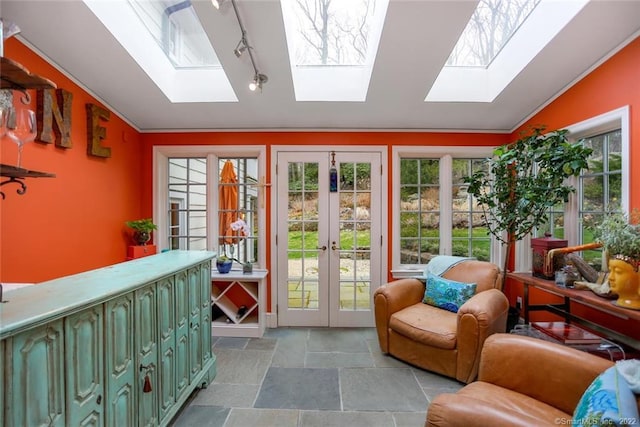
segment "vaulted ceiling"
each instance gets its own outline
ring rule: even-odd
[[[280,2],[276,0],[237,0],[237,7],[251,40],[254,55],[261,72],[269,77],[261,92],[251,92],[246,85],[254,73],[247,54],[239,58],[233,53],[241,34],[233,10],[229,8],[214,9],[210,0],[192,0],[193,6],[232,86],[238,102],[202,102],[172,103],[86,5],[81,0],[2,0],[0,16],[19,25],[21,32],[18,37],[80,84],[140,131],[181,130],[291,130],[304,129],[431,130],[508,132],[512,130],[590,71],[640,34],[640,1],[618,0],[592,0],[538,53],[491,102],[424,101],[475,9],[477,0],[390,0],[365,100],[361,102],[296,101]]]

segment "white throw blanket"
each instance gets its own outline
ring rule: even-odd
[[[429,273],[435,275],[439,276],[443,274],[452,267],[457,264],[464,261],[469,260],[476,259],[471,257],[450,256],[444,255],[438,255],[430,260],[425,269],[424,275],[426,279],[426,277]]]
[[[629,385],[629,388],[636,394],[640,394],[640,360],[636,359],[631,359],[627,360],[621,360],[616,362],[616,367],[617,371],[621,374]]]

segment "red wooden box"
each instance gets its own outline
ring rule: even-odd
[[[139,246],[128,246],[127,256],[127,260],[135,259],[145,257],[151,255],[153,255],[157,253],[156,245],[149,245]]]
[[[532,253],[532,275],[546,279],[553,279],[558,266],[556,263],[555,259],[550,263],[545,262],[548,252],[553,249],[567,247],[569,242],[566,240],[555,238],[549,235],[545,234],[545,237],[531,239]]]

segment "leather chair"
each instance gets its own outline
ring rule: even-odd
[[[377,289],[374,294],[375,318],[378,337],[381,351],[421,368],[454,378],[463,383],[468,383],[474,380],[477,374],[478,360],[485,338],[497,332],[505,332],[509,305],[508,300],[501,290],[502,276],[498,267],[492,263],[474,260],[467,260],[456,264],[445,272],[441,277],[461,282],[475,282],[477,286],[475,295],[462,305],[457,313],[452,312],[422,303],[426,285],[420,280],[412,278],[400,279],[386,284]]]
[[[558,344],[534,338],[510,334],[494,334],[486,340],[482,352],[477,381],[467,385],[455,393],[444,393],[435,397],[428,408],[425,426],[458,426],[462,427],[509,426],[540,426],[569,425],[574,411],[582,395],[594,379],[614,363],[609,360]]]

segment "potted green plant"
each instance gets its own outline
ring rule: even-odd
[[[588,168],[588,158],[592,150],[583,146],[581,142],[570,143],[566,136],[568,130],[558,130],[544,134],[545,127],[534,127],[529,134],[512,143],[498,147],[493,151],[493,157],[486,160],[488,167],[477,171],[463,180],[469,185],[468,193],[472,194],[482,209],[484,218],[490,234],[507,247],[502,274],[506,275],[508,262],[515,242],[522,239],[536,227],[546,224],[548,210],[555,205],[566,202],[570,193],[574,192],[575,188],[565,182],[566,178],[579,175],[582,170]]]
[[[588,221],[586,225],[593,233],[594,241],[601,243],[605,252],[605,257],[613,257],[635,263],[636,268],[640,258],[640,212],[636,209],[631,214],[629,218],[623,211],[615,211],[607,213],[599,220]]]
[[[640,296],[638,292],[640,285],[640,222],[640,212],[634,210],[629,219],[624,212],[618,211],[609,212],[598,221],[592,221],[586,225],[592,229],[595,241],[603,244],[605,262],[608,268],[608,283],[612,292],[617,295],[616,305],[640,311]]]
[[[151,237],[151,232],[157,229],[157,226],[153,222],[152,218],[145,218],[147,219],[132,220],[125,223],[127,226],[133,230],[133,238],[134,242],[138,245],[146,245]]]

